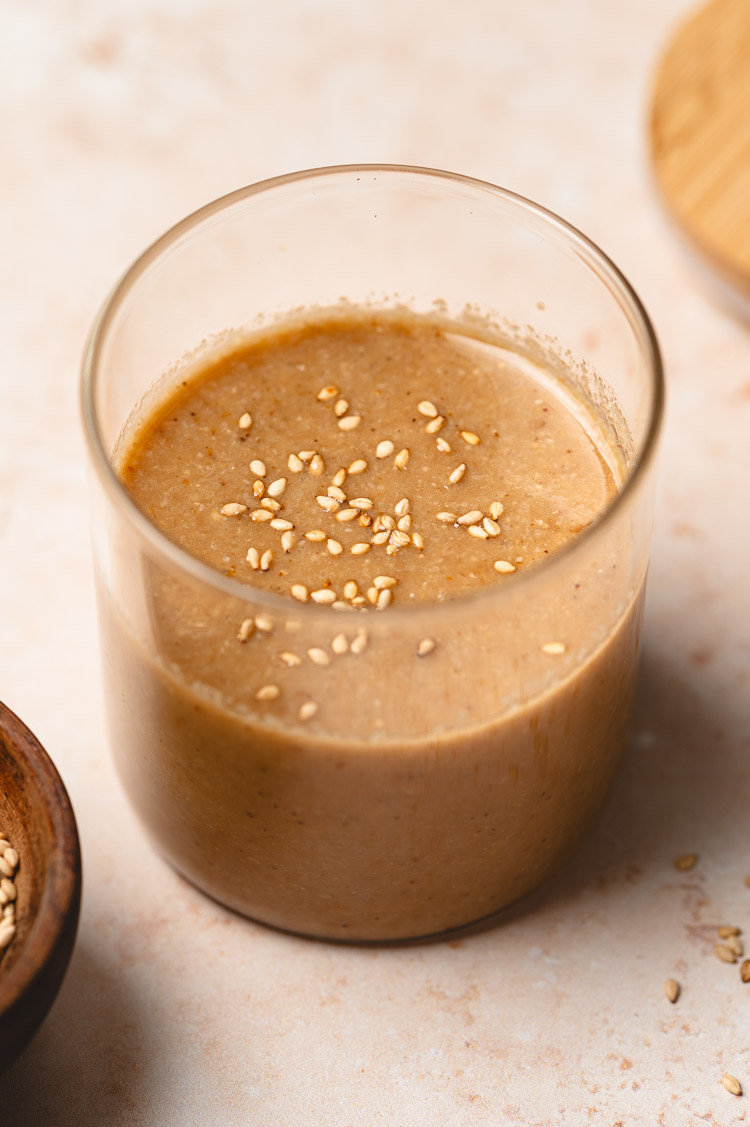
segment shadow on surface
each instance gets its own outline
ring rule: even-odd
[[[150,1082],[151,1040],[144,1000],[132,997],[114,963],[93,947],[92,940],[79,933],[70,967],[53,1009],[28,1047],[2,1078],[3,1102],[2,1121],[17,1127],[90,1127],[113,1127],[136,1122],[148,1102],[144,1097]]]

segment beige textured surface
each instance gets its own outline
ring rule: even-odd
[[[422,0],[266,4],[200,0],[61,0],[23,4],[3,0],[0,45],[0,693],[44,741],[66,780],[79,818],[86,873],[79,942],[62,993],[40,1034],[2,1082],[3,1120],[19,1127],[254,1125],[261,1127],[388,1127],[732,1125],[750,1120],[747,1098],[734,1099],[718,1083],[724,1069],[750,1087],[749,987],[711,955],[713,926],[727,921],[750,927],[749,844],[750,526],[747,517],[750,336],[710,301],[688,272],[660,216],[646,169],[644,127],[649,78],[664,38],[687,8],[683,0],[639,0],[627,5],[479,0],[441,6]],[[145,243],[193,207],[242,183],[299,167],[353,160],[401,160],[443,166],[488,178],[540,200],[581,226],[615,258],[645,299],[661,337],[671,381],[641,693],[633,746],[604,817],[565,872],[509,923],[456,943],[395,950],[349,950],[294,940],[236,919],[189,888],[150,852],[113,776],[102,725],[82,448],[76,406],[77,367],[85,332],[107,287]],[[698,869],[680,876],[671,861],[686,849],[701,853]],[[683,982],[682,999],[672,1008],[661,991],[670,974]]]

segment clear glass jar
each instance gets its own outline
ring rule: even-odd
[[[664,389],[658,349],[648,318],[625,278],[586,238],[547,211],[496,186],[415,167],[326,168],[267,181],[216,201],[169,231],[136,262],[112,292],[93,329],[84,361],[83,406],[92,472],[94,550],[108,716],[116,763],[127,792],[157,848],[178,870],[208,894],[258,921],[314,937],[383,941],[439,934],[493,914],[526,894],[552,870],[600,806],[623,749],[633,695],[651,524],[654,456]],[[604,517],[543,566],[456,600],[366,615],[366,647],[357,659],[308,671],[318,692],[357,702],[355,722],[326,707],[310,725],[299,722],[297,698],[271,718],[253,696],[289,638],[301,652],[342,631],[342,619],[335,609],[276,596],[212,570],[167,539],[139,511],[121,483],[113,459],[123,429],[138,411],[147,411],[152,387],[178,377],[183,360],[284,317],[290,310],[334,306],[342,297],[357,305],[435,313],[464,325],[492,325],[493,338],[521,365],[565,385],[572,397],[597,408],[624,471],[621,492]],[[229,672],[239,624],[249,618],[260,625],[243,654],[242,676]],[[425,636],[440,643],[429,661],[410,660]],[[545,647],[558,638],[568,640],[554,659]],[[363,619],[345,625],[354,639]]]

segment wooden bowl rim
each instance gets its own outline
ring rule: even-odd
[[[50,872],[42,891],[39,907],[32,925],[24,939],[20,956],[5,975],[0,967],[0,1018],[14,1008],[41,975],[69,921],[69,912],[78,908],[81,877],[80,845],[75,817],[67,791],[53,762],[39,741],[19,717],[0,701],[0,727],[23,769],[24,782],[31,780],[43,799],[43,804],[51,822],[54,848],[50,857]]]

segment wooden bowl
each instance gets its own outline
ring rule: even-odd
[[[24,1048],[48,1012],[62,982],[74,944],[80,907],[81,875],[79,843],[75,819],[68,795],[52,762],[33,734],[0,702],[0,831],[5,833],[20,857],[14,880],[16,888],[16,934],[0,956],[0,1071],[4,1070]]]

